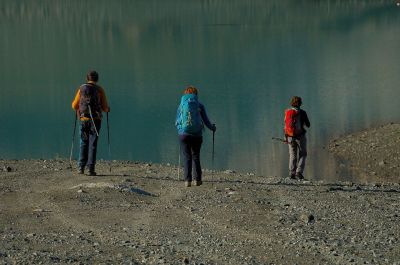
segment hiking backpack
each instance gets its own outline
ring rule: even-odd
[[[295,108],[290,108],[285,111],[285,120],[284,118],[285,124],[284,131],[285,135],[292,137],[295,137],[300,135],[303,131],[301,127],[300,114],[300,110]]]
[[[79,108],[80,116],[83,117],[90,118],[90,111],[94,119],[95,118],[101,117],[101,109],[98,88],[96,85],[87,83],[89,84],[84,84],[80,86],[80,97]]]
[[[180,113],[178,113],[177,128],[182,131],[189,134],[195,134],[201,131],[203,127],[202,119],[200,112],[200,105],[198,101],[197,95],[193,94],[187,94],[181,97],[181,102],[179,108]]]

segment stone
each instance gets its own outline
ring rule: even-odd
[[[380,166],[385,166],[387,163],[386,162],[382,160],[383,161],[381,161],[377,164]]]
[[[308,224],[313,224],[315,222],[315,218],[314,215],[310,214],[306,214],[304,213],[300,215],[300,220],[305,223]]]
[[[12,170],[12,168],[8,166],[4,166],[3,169],[4,172],[11,172]]]

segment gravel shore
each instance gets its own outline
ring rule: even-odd
[[[350,170],[365,182],[391,182],[400,183],[400,124],[391,123],[386,125],[355,133],[331,141],[329,147],[330,151],[337,155],[341,162],[340,166],[345,167]]]
[[[97,169],[100,175],[95,177],[77,174],[69,169],[69,163],[65,160],[0,160],[0,231],[0,264],[236,264],[400,264],[400,184],[386,182],[359,184],[348,182],[333,183],[290,180],[286,178],[246,175],[228,171],[211,173],[205,169],[203,186],[185,188],[183,182],[177,179],[177,168],[173,166],[123,161],[113,161],[111,174],[107,162],[100,162]],[[381,150],[380,144],[391,146],[387,141],[378,142],[379,128],[370,132],[332,142],[331,146],[339,155],[351,154],[346,144],[355,141],[355,137],[370,145],[369,137],[376,139],[376,150]],[[371,170],[378,174],[385,174],[393,167],[389,166],[382,171],[378,159]],[[395,161],[390,156],[381,158],[387,165],[394,165]],[[394,170],[389,176],[399,176],[397,166]],[[388,125],[397,130],[399,125]],[[351,165],[363,165],[352,161]],[[389,138],[398,141],[398,136]]]

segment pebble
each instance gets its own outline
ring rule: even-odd
[[[310,214],[306,214],[304,213],[300,215],[300,220],[303,222],[307,224],[311,224],[315,222],[315,218],[314,215]]]
[[[3,169],[4,172],[11,172],[12,170],[12,168],[8,166],[4,166]]]

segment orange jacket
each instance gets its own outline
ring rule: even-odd
[[[101,108],[103,112],[109,112],[110,110],[106,96],[103,88],[96,84],[95,82],[90,81],[87,83],[92,83],[97,85],[98,89],[99,96],[100,100]],[[72,103],[72,109],[73,109],[77,112],[79,111],[80,95],[80,88],[78,88],[77,91],[76,95]],[[83,121],[90,120],[90,119],[85,117],[81,117],[80,120]],[[79,116],[80,116],[78,112],[77,114]]]

